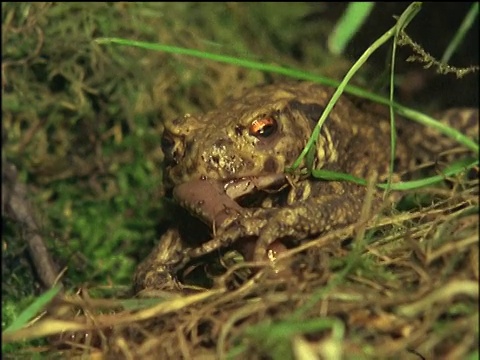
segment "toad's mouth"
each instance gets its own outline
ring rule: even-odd
[[[188,210],[195,216],[199,218],[208,225],[220,226],[227,218],[231,218],[242,213],[243,207],[239,204],[239,200],[248,195],[253,195],[261,191],[268,192],[275,192],[280,190],[287,182],[286,174],[269,174],[267,175],[245,177],[227,180],[222,180],[204,179],[192,180],[176,186],[173,190],[173,195],[180,205]]]
[[[286,176],[283,174],[269,174],[267,175],[251,177],[245,177],[231,180],[223,182],[226,195],[232,199],[236,200],[246,195],[254,193],[261,190],[266,191],[276,191],[283,186],[286,182]]]

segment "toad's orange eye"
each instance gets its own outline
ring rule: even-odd
[[[249,133],[254,136],[266,138],[275,133],[275,132],[277,128],[277,124],[276,120],[271,117],[265,117],[260,119],[259,119],[252,122],[249,128]]]

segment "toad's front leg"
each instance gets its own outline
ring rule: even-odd
[[[187,236],[186,230],[188,223],[192,224],[197,219],[187,219],[182,223],[179,218],[176,226],[168,230],[161,238],[159,242],[150,254],[138,267],[134,275],[134,287],[136,292],[146,289],[151,289],[171,291],[181,289],[182,285],[177,279],[177,274],[191,258],[187,238],[188,236],[197,242],[201,239],[200,233],[194,230],[201,230],[193,227]],[[224,226],[238,217],[242,212],[242,208],[224,192],[222,183],[205,179],[199,179],[177,186],[173,192],[177,202],[210,227],[215,226]]]

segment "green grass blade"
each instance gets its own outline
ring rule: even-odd
[[[331,53],[338,55],[342,54],[345,48],[358,31],[360,27],[364,24],[374,6],[375,2],[351,2],[337,23],[333,31],[328,40],[328,47]]]
[[[420,10],[421,6],[420,2],[414,2],[403,12],[397,22],[394,40],[392,44],[392,48],[390,72],[390,89],[389,94],[390,102],[393,103],[394,99],[394,92],[395,64],[397,44],[397,40],[400,32],[404,30]],[[391,140],[389,174],[387,184],[385,191],[388,192],[390,188],[390,184],[392,180],[392,175],[394,172],[394,165],[396,149],[396,136],[395,113],[394,109],[390,104],[389,108],[390,114],[390,134]]]
[[[422,2],[412,2],[407,8],[401,15],[398,19],[396,27],[396,37],[398,37],[399,33],[403,31],[413,19],[421,9]]]
[[[468,31],[472,26],[479,14],[479,3],[475,2],[472,6],[467,14],[464,19],[461,25],[457,30],[451,42],[450,42],[441,59],[441,63],[448,63],[451,57],[455,51],[461,43]]]
[[[4,330],[4,333],[13,332],[20,329],[24,326],[40,312],[59,292],[63,288],[59,285],[56,285],[40,296],[18,316],[8,328]]]
[[[230,64],[251,69],[279,74],[303,80],[307,80],[315,82],[319,82],[327,85],[334,86],[338,85],[338,82],[325,77],[305,72],[301,70],[268,64],[243,58],[236,57],[206,52],[199,50],[179,47],[162,44],[131,40],[119,38],[99,38],[94,41],[100,44],[114,44],[126,46],[132,46],[149,50],[159,51],[169,53],[196,57],[213,61]]]
[[[432,185],[443,181],[445,178],[473,168],[479,165],[479,159],[464,159],[454,163],[443,171],[441,175],[437,175],[417,180],[409,181],[405,182],[391,183],[389,189],[392,190],[410,190]],[[314,169],[311,174],[316,178],[332,181],[349,181],[366,186],[368,181],[348,174],[319,169]],[[381,183],[375,185],[382,189],[386,189],[389,185],[388,183]]]

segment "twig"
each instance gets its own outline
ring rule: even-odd
[[[17,176],[17,170],[15,166],[5,160],[2,160],[2,213],[8,216],[20,225],[23,231],[23,236],[27,242],[30,254],[35,266],[37,274],[43,285],[49,288],[58,282],[59,273],[50,255],[43,239],[40,233],[39,227],[35,219],[33,209],[30,202],[27,199],[27,191],[26,186],[18,181]]]

